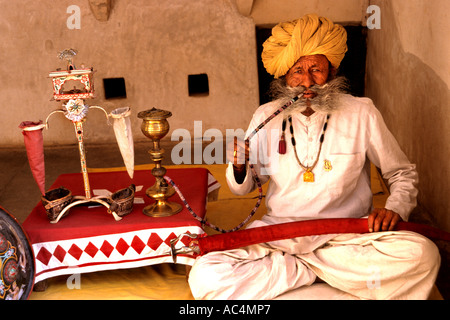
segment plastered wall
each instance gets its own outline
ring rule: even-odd
[[[0,146],[21,146],[23,142],[18,126],[21,121],[45,119],[50,112],[61,107],[61,103],[51,101],[52,89],[48,73],[59,67],[65,68],[65,62],[57,58],[57,53],[70,47],[79,50],[74,62],[78,67],[82,64],[95,69],[94,82],[96,93],[96,99],[85,101],[90,105],[99,105],[110,111],[117,107],[130,106],[135,141],[146,139],[140,131],[140,121],[137,117],[137,112],[155,107],[171,111],[173,115],[170,119],[171,131],[166,138],[169,139],[174,128],[183,128],[194,134],[194,121],[202,121],[202,131],[212,128],[225,132],[227,128],[246,128],[252,114],[259,104],[255,25],[274,24],[285,19],[294,19],[313,11],[339,21],[360,21],[364,1],[346,0],[283,1],[263,0],[175,0],[167,1],[145,0],[112,0],[108,21],[98,21],[91,12],[88,0],[73,0],[7,1],[1,0],[0,17],[0,123],[1,137]],[[98,110],[91,110],[88,115],[84,133],[86,143],[115,143],[113,131],[107,124],[104,114]],[[49,145],[76,144],[73,126],[59,113],[49,118],[49,129],[44,131],[44,144]],[[105,100],[102,78],[124,77],[127,93],[127,99]],[[209,96],[188,96],[188,75],[206,73],[209,81]],[[67,25],[74,22],[73,12],[67,9],[73,5],[78,6],[81,12],[79,29],[69,29]]]
[[[293,0],[235,0],[240,12],[251,17],[256,25],[273,25],[283,21],[287,21],[297,19],[302,16],[309,13],[315,13],[329,18],[336,22],[347,23],[361,23],[366,11],[368,0],[311,0],[307,1]]]
[[[368,40],[366,93],[381,111],[387,124],[412,162],[417,164],[419,176],[419,205],[431,214],[438,226],[450,232],[450,188],[449,181],[450,135],[449,86],[450,80],[449,55],[450,43],[449,38],[450,26],[448,16],[450,4],[447,0],[409,0],[406,6],[406,1],[396,0],[376,0],[369,3],[379,5],[381,13],[381,29],[368,31]]]
[[[137,117],[137,112],[155,107],[171,111],[174,115],[169,119],[171,128],[184,128],[193,132],[194,120],[201,120],[204,129],[215,128],[220,129],[247,126],[248,120],[258,104],[256,53],[253,21],[239,13],[233,1],[185,0],[158,1],[154,0],[113,0],[109,19],[103,22],[96,19],[91,11],[87,0],[35,1],[1,1],[0,12],[0,96],[1,146],[22,145],[23,139],[18,126],[21,121],[45,119],[50,112],[61,107],[61,103],[51,101],[52,88],[48,73],[59,67],[65,67],[65,62],[58,59],[57,53],[69,47],[79,50],[75,62],[78,68],[81,64],[95,69],[94,82],[97,98],[85,101],[90,105],[99,105],[110,111],[118,107],[131,106],[135,140],[147,140],[140,131],[140,121]],[[44,130],[44,141],[46,145],[56,145],[76,143],[73,126],[60,112],[49,119],[49,130]],[[113,130],[107,123],[103,112],[93,109],[88,115],[85,127],[86,143],[115,142]],[[105,100],[102,78],[124,77],[127,93],[127,99]],[[207,73],[209,82],[209,96],[188,96],[188,75]],[[67,13],[67,8],[74,4],[81,9],[80,29],[68,29],[67,22],[72,23],[72,12]]]

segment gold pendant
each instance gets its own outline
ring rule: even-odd
[[[324,160],[324,170],[327,171],[331,171],[332,169],[331,161],[329,160]]]
[[[303,175],[303,181],[306,182],[314,182],[314,175],[311,171],[307,170]]]

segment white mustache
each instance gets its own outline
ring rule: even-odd
[[[318,111],[333,112],[338,106],[337,100],[341,94],[346,92],[348,88],[347,82],[344,77],[338,77],[333,79],[322,85],[314,85],[308,88],[300,86],[298,87],[292,87],[288,86],[284,78],[274,79],[271,84],[269,93],[274,100],[279,100],[284,104],[295,97],[299,97],[297,101],[290,106],[286,111],[293,112],[301,112],[307,107],[306,103],[308,102],[314,111]],[[307,89],[315,93],[315,97],[311,98],[302,97],[302,95]]]
[[[287,86],[288,90],[292,91],[293,94],[301,99],[307,99],[302,97],[305,91],[309,91],[316,95],[312,98],[306,98],[311,100],[324,93],[329,86],[330,88],[330,83],[326,83],[322,85],[317,85],[317,84],[307,88],[302,86],[295,87],[291,87]]]
[[[339,98],[340,94],[344,93],[347,86],[345,79],[341,77],[332,80],[322,85],[314,85],[308,88],[300,86],[295,88],[286,86],[286,91],[292,94],[291,99],[295,96],[299,97],[297,101],[287,110],[292,113],[303,112],[308,106],[315,111],[332,112],[336,109],[338,105],[337,101]],[[302,97],[305,91],[314,93],[314,97]]]

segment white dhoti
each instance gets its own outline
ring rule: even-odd
[[[440,264],[440,256],[436,245],[428,239],[416,233],[407,231],[395,231],[364,234],[350,234],[311,236],[254,245],[243,248],[219,252],[212,252],[198,258],[194,264],[189,276],[189,282],[193,296],[197,299],[273,299],[283,295],[295,299],[295,289],[312,285],[318,277],[332,287],[356,298],[367,299],[427,299],[435,282]]]

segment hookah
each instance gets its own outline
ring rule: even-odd
[[[167,120],[173,114],[169,111],[153,108],[152,109],[139,112],[138,114],[138,118],[142,119],[141,130],[146,137],[152,140],[152,148],[148,151],[155,165],[151,172],[155,179],[155,183],[146,190],[146,195],[156,201],[143,209],[143,214],[150,217],[165,217],[174,215],[178,213],[182,210],[182,205],[178,203],[167,200],[175,193],[175,189],[168,184],[164,178],[166,170],[161,164],[164,157],[163,155],[165,151],[160,145],[160,140],[169,132],[170,126]]]

